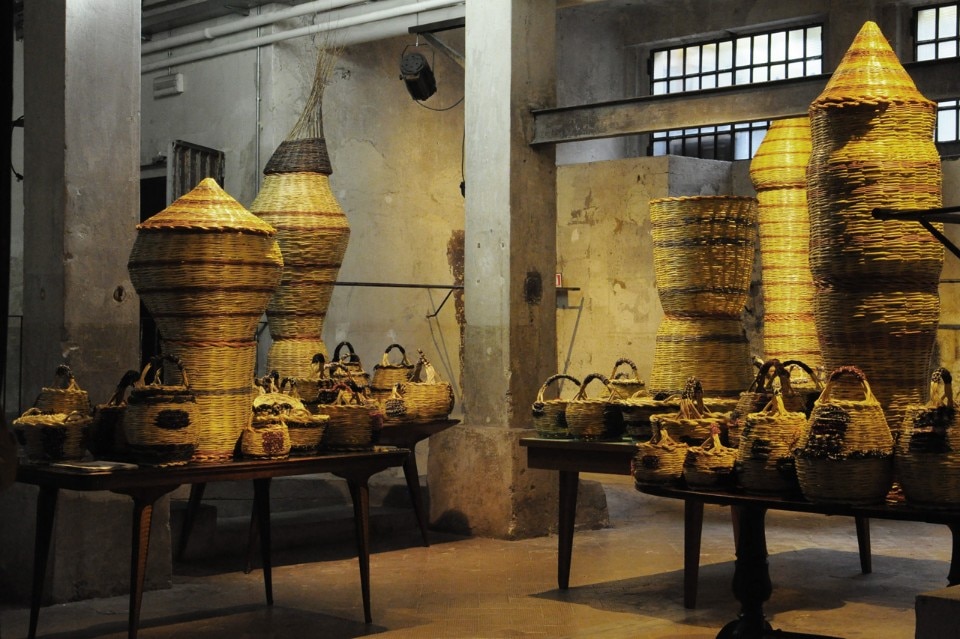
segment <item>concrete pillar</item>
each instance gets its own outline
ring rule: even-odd
[[[495,0],[467,4],[466,24],[465,121],[465,171],[466,179],[465,244],[464,423],[431,440],[429,472],[432,523],[438,527],[481,535],[508,538],[542,534],[556,524],[556,480],[553,473],[528,470],[517,439],[533,433],[529,428],[530,408],[541,382],[556,371],[556,305],[553,281],[556,262],[556,172],[554,148],[533,148],[528,144],[532,127],[531,109],[554,104],[556,3],[552,0]]]
[[[138,365],[138,301],[125,269],[139,216],[140,1],[103,2],[96,0],[33,0],[24,5],[24,205],[23,388],[25,404],[30,405],[42,386],[52,384],[57,365],[67,363],[94,404],[106,401],[125,370]],[[54,542],[48,587],[57,600],[116,593],[127,588],[131,499],[108,495],[90,496],[64,491],[58,505],[57,538]],[[0,534],[5,549],[15,548],[28,556],[32,547],[32,505],[19,517],[0,517]],[[156,559],[167,558],[153,570],[151,582],[170,583],[169,534],[163,535],[166,512],[154,514],[160,533],[153,538],[151,552]],[[0,585],[0,591],[19,592],[30,574],[4,571],[17,558],[4,551],[0,577],[18,580],[14,585]],[[30,489],[19,487],[2,496],[15,501]]]

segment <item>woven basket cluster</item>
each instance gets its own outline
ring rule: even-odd
[[[644,394],[646,386],[644,381],[640,378],[637,366],[631,359],[625,358],[619,358],[615,363],[608,380],[608,385],[622,398],[629,398],[640,394]],[[629,372],[625,372],[620,370],[624,366],[629,367]]]
[[[349,224],[329,184],[331,169],[325,138],[306,138],[282,142],[267,165],[262,186],[250,209],[277,230],[277,238],[284,257],[284,266],[282,279],[267,309],[269,328],[274,343],[268,356],[268,369],[280,371],[284,376],[307,377],[309,360],[284,357],[282,342],[289,340],[309,341],[311,345],[301,347],[311,353],[326,352],[321,339],[323,323],[349,239]]]
[[[653,199],[649,202],[653,244],[653,256],[657,290],[664,314],[658,329],[649,386],[653,394],[680,388],[689,376],[698,376],[713,395],[734,396],[748,386],[752,378],[749,345],[740,319],[749,291],[756,246],[757,202],[754,198],[731,196],[697,196]]]
[[[32,461],[51,462],[81,459],[85,453],[84,442],[86,431],[92,420],[91,415],[75,411],[68,414],[60,413],[44,413],[34,406],[24,412],[21,416],[13,421],[13,428],[27,458]]]
[[[637,452],[632,462],[632,472],[636,483],[673,484],[680,482],[683,472],[683,466],[689,446],[684,443],[674,441],[668,433],[654,426],[654,431],[649,441],[637,443]]]
[[[839,368],[832,372],[793,450],[799,480],[803,496],[811,502],[838,503],[853,505],[868,505],[882,502],[889,491],[893,478],[893,439],[880,403],[874,395],[864,373],[855,367],[848,366]],[[844,382],[860,389],[860,399],[839,399],[834,397],[834,390]]]
[[[231,460],[243,429],[250,424],[256,346],[254,340],[257,324],[280,280],[283,263],[274,228],[249,212],[208,177],[201,184],[137,227],[138,233],[128,263],[131,280],[154,319],[164,343],[164,352],[180,358],[196,380],[193,388],[201,410],[200,429],[201,437],[194,462]]]
[[[926,404],[908,407],[903,422],[903,427],[897,440],[895,450],[895,474],[901,486],[906,502],[914,507],[936,509],[960,509],[960,417],[956,408],[952,388],[952,376],[946,369],[940,368],[933,372],[929,400]]]
[[[607,377],[599,373],[593,373],[585,376],[573,398],[566,405],[566,419],[570,437],[582,441],[615,441],[622,438],[624,431],[623,414],[619,404],[622,399],[610,385]],[[593,397],[587,396],[587,389],[594,380],[600,382],[603,390]]]
[[[874,208],[923,209],[942,206],[941,161],[933,140],[937,105],[921,95],[875,23],[866,22],[819,97],[809,107],[812,147],[809,165],[810,265],[816,288],[815,317],[824,363],[828,369],[854,363],[866,373],[893,429],[898,430],[907,405],[924,403],[939,314],[938,284],[943,260],[943,245],[916,222],[874,219]]]
[[[704,443],[698,446],[691,446],[687,451],[684,459],[682,473],[683,479],[689,488],[711,488],[729,486],[734,485],[734,467],[737,456],[737,449],[724,446],[720,440],[720,432],[718,427]]]
[[[187,372],[182,362],[173,356],[166,355],[162,358],[154,358],[145,365],[139,378],[132,386],[123,419],[123,430],[133,460],[142,465],[163,466],[184,465],[192,459],[197,449],[201,434],[201,415],[196,397],[191,389]],[[165,383],[160,374],[172,372],[167,363],[175,364],[180,383]]]
[[[736,468],[738,484],[748,493],[794,496],[800,492],[792,450],[807,422],[807,416],[802,412],[790,411],[785,407],[782,395],[778,391],[763,408],[745,415],[745,424],[740,434]]]
[[[820,350],[813,311],[815,289],[809,266],[809,243],[810,227],[807,206],[807,186],[806,171],[812,144],[808,117],[773,120],[750,165],[750,175],[757,193],[759,233],[763,286],[764,316],[763,336],[764,350],[767,358],[800,358],[816,367],[821,364]]]
[[[567,381],[571,382],[578,391],[582,381],[567,374],[555,374],[544,381],[537,393],[536,401],[532,405],[531,410],[533,425],[538,436],[543,438],[558,439],[569,438],[570,434],[566,418],[566,409],[570,399],[559,397],[546,399],[546,394],[549,388],[558,382]]]

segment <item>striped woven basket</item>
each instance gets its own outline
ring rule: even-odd
[[[960,509],[960,417],[955,404],[952,386],[952,376],[946,368],[939,368],[932,375],[929,401],[925,404],[908,407],[901,432],[897,440],[895,450],[895,474],[900,484],[907,503],[918,508],[941,509]]]
[[[338,398],[334,403],[320,407],[321,413],[329,416],[322,442],[324,448],[334,450],[357,450],[368,449],[373,446],[382,426],[383,418],[378,406],[368,404],[361,394],[346,385],[337,385]]]
[[[411,375],[410,381],[400,384],[399,391],[406,403],[407,419],[413,422],[425,422],[446,419],[453,409],[455,400],[452,385],[442,380],[436,370],[425,357],[422,351],[418,351],[419,356],[415,371]]]
[[[314,357],[319,354],[325,358],[327,353],[326,347],[322,340],[315,338],[295,338],[289,337],[273,342],[268,353],[267,364],[267,370],[275,370],[285,377],[292,377],[298,379],[306,379],[312,377],[315,372],[313,361]]]
[[[284,459],[289,456],[291,449],[291,438],[284,418],[283,411],[278,405],[264,404],[252,410],[254,414],[250,425],[243,430],[241,441],[241,452],[246,457],[261,459]]]
[[[673,484],[677,483],[682,479],[684,461],[689,448],[687,444],[674,441],[667,432],[660,429],[655,424],[653,435],[649,441],[637,444],[637,452],[632,462],[632,472],[636,483]]]
[[[807,416],[802,412],[791,412],[785,407],[781,393],[776,392],[771,400],[761,410],[745,415],[745,424],[740,434],[737,458],[737,477],[739,485],[748,493],[794,496],[800,494],[795,465],[791,451],[806,424]]]
[[[624,421],[625,434],[635,441],[647,441],[653,436],[652,419],[654,415],[678,413],[680,406],[680,394],[663,393],[656,395],[646,395],[629,397],[619,402]]]
[[[139,379],[134,384],[129,395],[123,421],[123,428],[132,458],[139,464],[155,466],[171,466],[187,464],[195,454],[200,438],[200,411],[183,363],[175,357],[166,355],[151,359],[143,369]],[[164,362],[175,364],[181,383],[165,384],[161,378],[161,371],[170,372]]]
[[[748,295],[754,259],[757,216],[757,201],[750,197],[722,196],[656,198],[649,202],[653,241],[654,267],[658,293],[665,314],[716,315],[739,316]]]
[[[89,415],[75,411],[69,414],[57,413],[44,413],[34,406],[24,412],[21,416],[13,421],[13,428],[28,460],[40,462],[51,462],[81,459],[85,454],[84,445],[85,432],[92,420]]]
[[[724,446],[720,440],[720,431],[717,427],[710,437],[700,446],[693,446],[688,449],[684,458],[682,474],[684,480],[689,488],[705,488],[728,487],[734,485],[734,467],[737,455],[737,449]]]
[[[862,371],[855,367],[839,367],[832,372],[793,451],[800,485],[804,497],[813,502],[865,505],[881,503],[889,491],[893,478],[893,439],[882,409]],[[844,382],[853,380],[860,389],[861,399],[834,399],[834,390]]]
[[[87,391],[81,389],[69,367],[65,365],[59,365],[55,372],[56,386],[42,388],[35,401],[34,405],[41,413],[52,413],[69,414],[73,412],[78,412],[84,415],[90,415],[91,407]]]
[[[637,366],[631,359],[625,358],[620,358],[615,363],[608,380],[609,386],[616,391],[620,398],[629,398],[645,391],[645,382],[640,378]],[[629,372],[618,371],[624,366],[629,366]]]
[[[405,349],[400,344],[394,343],[386,348],[382,356],[380,363],[374,366],[372,378],[370,384],[372,390],[389,393],[396,385],[409,381],[411,374],[415,371],[415,366],[409,362]],[[390,353],[395,350],[399,352],[401,358],[399,362],[394,363],[390,361]]]
[[[584,441],[615,441],[622,438],[624,431],[623,413],[618,403],[621,399],[616,390],[610,387],[608,378],[599,373],[593,373],[584,378],[575,396],[566,405],[566,419],[570,437]],[[593,381],[599,381],[605,389],[595,397],[587,397],[587,388]]]
[[[569,399],[558,397],[549,399],[545,398],[548,387],[564,380],[572,382],[578,390],[582,382],[573,376],[562,374],[555,374],[547,379],[541,386],[538,392],[536,400],[532,405],[531,411],[533,424],[537,434],[540,438],[559,439],[568,438],[570,434],[566,419],[566,409]]]

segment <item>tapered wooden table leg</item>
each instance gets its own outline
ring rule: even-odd
[[[559,472],[559,483],[558,562],[558,587],[564,590],[568,588],[571,565],[573,537],[574,533],[579,481],[579,473],[575,471],[560,471]]]
[[[55,487],[45,485],[40,487],[37,506],[34,556],[33,579],[31,599],[31,607],[29,620],[28,639],[34,639],[36,635],[40,607],[42,599],[53,526],[54,517],[59,490]]]
[[[198,483],[191,486],[187,509],[185,514],[178,541],[178,543],[175,559],[181,560],[185,552],[202,500],[206,485],[205,483]]]
[[[153,508],[157,499],[176,488],[176,485],[168,487],[151,487],[118,491],[133,497],[134,503],[131,542],[131,563],[128,626],[128,638],[133,639],[137,637],[149,546]]]
[[[355,525],[361,581],[362,600],[364,611],[364,618],[366,623],[372,623],[370,595],[369,529],[369,491],[367,479],[348,478],[348,483],[353,503]]]
[[[703,502],[687,499],[684,503],[684,603],[685,608],[692,609],[696,607],[696,603],[698,588],[698,580],[704,506]]]
[[[260,542],[261,558],[265,590],[267,605],[273,605],[272,578],[270,503],[270,478],[254,479],[254,511]]]

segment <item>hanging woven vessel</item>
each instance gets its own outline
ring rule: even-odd
[[[809,266],[809,217],[807,209],[807,186],[806,171],[811,149],[809,118],[801,117],[773,121],[750,164],[750,175],[757,193],[764,308],[763,340],[765,358],[801,359],[816,368],[822,364],[813,311],[815,290]]]
[[[943,259],[943,245],[914,221],[881,221],[872,217],[874,208],[921,209],[941,207],[941,162],[933,140],[937,105],[921,95],[875,23],[866,22],[819,97],[809,106],[812,146],[809,165],[810,267],[817,292],[814,298],[814,312],[824,365],[829,370],[849,363],[859,366],[867,376],[893,430],[898,431],[906,407],[925,401],[940,311],[938,286]]]
[[[345,254],[350,232],[348,221],[329,184],[332,168],[323,132],[322,96],[337,56],[335,51],[320,47],[312,90],[298,122],[273,154],[265,167],[263,184],[251,207],[252,212],[277,229],[277,236],[284,258],[284,269],[280,284],[267,309],[269,328],[273,342],[268,353],[267,370],[277,370],[284,377],[306,378],[312,375],[310,364],[315,353],[327,353],[322,337],[323,324],[336,279]]]
[[[753,378],[749,345],[740,317],[749,293],[756,241],[757,202],[754,198],[731,196],[700,196],[653,199],[649,202],[656,285],[664,316],[658,329],[649,387],[652,393],[679,391],[690,376],[698,377],[711,395],[734,397],[751,383]]]
[[[222,461],[231,459],[238,439],[251,420],[250,403],[255,392],[253,384],[256,350],[255,333],[258,322],[280,280],[283,262],[274,229],[242,206],[208,177],[194,189],[137,227],[139,231],[127,265],[132,283],[158,325],[164,353],[178,358],[191,373],[191,390],[196,397],[200,417],[200,438],[193,461]],[[183,384],[175,367],[168,374],[167,384]]]

